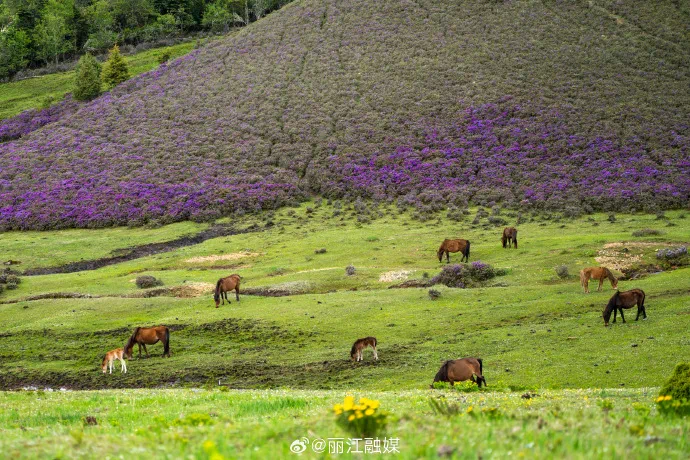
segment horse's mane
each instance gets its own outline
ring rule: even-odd
[[[434,379],[434,382],[443,381],[448,381],[448,366],[451,361],[452,360],[447,360],[441,367],[437,373]]]
[[[356,340],[353,345],[351,349],[351,356],[355,355],[358,343],[360,342],[360,340]]]
[[[615,276],[612,273],[608,268],[605,268],[606,274],[608,278],[611,282],[615,282],[616,280]]]
[[[125,345],[124,350],[125,354],[130,348],[134,348],[133,347],[136,342],[136,336],[138,332],[140,329],[140,327],[136,327],[133,333],[128,340]]]
[[[618,298],[620,294],[620,291],[616,291],[616,293],[612,296],[604,310],[603,314],[605,321],[606,319],[607,322],[610,317],[611,313],[616,307]]]
[[[101,366],[102,365],[103,367],[106,363],[107,357],[107,353],[106,353],[103,358]]]

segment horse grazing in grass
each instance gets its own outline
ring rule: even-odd
[[[442,243],[440,247],[437,252],[439,262],[442,262],[443,255],[445,254],[447,259],[447,263],[449,263],[449,253],[461,252],[462,256],[461,261],[462,263],[463,259],[467,262],[469,262],[470,249],[470,241],[463,239],[445,239]]]
[[[240,284],[241,278],[239,274],[233,274],[229,276],[218,280],[216,286],[214,293],[214,299],[217,309],[219,306],[222,299],[224,305],[226,299],[230,303],[226,293],[229,291],[235,290],[236,296],[236,300],[240,302],[239,293]]]
[[[636,322],[641,314],[643,315],[643,320],[647,318],[644,302],[646,295],[641,289],[633,289],[631,290],[622,292],[618,291],[612,296],[603,312],[603,318],[605,322],[605,326],[608,326],[612,311],[614,315],[613,323],[616,323],[616,312],[619,311],[624,324],[625,322],[623,313],[623,309],[629,309],[637,305],[637,311]]]
[[[377,339],[374,337],[369,336],[369,337],[359,339],[355,341],[351,349],[351,359],[358,362],[363,360],[363,350],[368,346],[373,349],[374,356],[374,360],[378,360],[378,357],[376,349],[377,343]]]
[[[590,279],[599,280],[599,285],[597,291],[601,291],[603,283],[605,278],[608,278],[613,289],[617,289],[617,285],[618,281],[608,268],[604,267],[589,267],[580,271],[581,286],[583,287],[585,293],[589,293],[588,283]]]
[[[121,364],[121,372],[127,373],[127,369],[124,354],[123,348],[117,348],[106,353],[102,361],[101,369],[102,368],[102,373],[106,373],[106,369],[109,367],[110,372],[108,372],[112,375],[113,363],[116,359],[120,360]]]
[[[131,359],[134,345],[137,344],[139,347],[139,358],[141,358],[141,349],[143,344],[147,359],[149,355],[145,345],[151,345],[161,341],[164,347],[163,357],[170,357],[169,340],[170,335],[169,328],[165,326],[155,326],[146,328],[140,327],[136,328],[124,347],[125,355],[128,359]]]
[[[486,381],[483,375],[482,359],[478,358],[469,357],[460,359],[446,361],[441,367],[434,378],[434,383],[439,381],[448,382],[452,385],[456,382],[470,380],[476,383],[481,388],[482,381],[486,387]],[[434,388],[432,383],[431,388]]]
[[[518,247],[517,236],[517,229],[513,227],[507,227],[503,229],[503,234],[501,239],[503,248],[511,248],[511,242],[515,249],[519,248]]]

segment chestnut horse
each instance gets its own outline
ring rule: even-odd
[[[146,328],[138,327],[136,328],[124,347],[125,355],[128,359],[131,359],[134,345],[137,344],[139,347],[139,358],[141,358],[141,349],[143,344],[147,359],[149,355],[145,345],[151,345],[161,341],[164,347],[163,357],[170,357],[169,340],[170,335],[168,327],[164,326],[155,326]]]
[[[637,306],[637,311],[636,322],[641,314],[643,315],[643,320],[647,318],[644,302],[646,295],[641,289],[633,289],[631,290],[621,292],[617,291],[610,300],[603,312],[603,318],[605,322],[605,326],[608,326],[609,321],[612,311],[614,315],[613,323],[616,323],[616,312],[619,311],[624,324],[625,322],[623,313],[623,309],[628,309]]]
[[[442,262],[443,255],[445,254],[447,259],[447,263],[449,263],[449,253],[461,252],[462,256],[461,261],[462,262],[464,258],[466,262],[469,262],[470,248],[470,241],[463,239],[444,239],[440,247],[437,252],[439,262]]]
[[[374,360],[378,360],[378,357],[376,349],[377,343],[377,339],[374,337],[369,336],[369,337],[359,339],[355,341],[351,349],[351,359],[355,361],[363,361],[363,350],[368,346],[372,348],[374,353]]]
[[[483,375],[482,359],[478,358],[469,357],[460,359],[446,361],[441,367],[434,378],[434,383],[439,381],[448,382],[452,385],[456,382],[470,380],[476,383],[481,388],[482,381],[486,387],[486,381]],[[434,388],[432,383],[431,388]]]
[[[518,248],[517,235],[517,229],[513,227],[507,227],[503,230],[503,234],[501,239],[503,248],[510,248],[512,243],[516,249]]]
[[[121,348],[117,348],[106,353],[102,361],[101,369],[102,368],[102,373],[106,373],[107,368],[109,367],[110,373],[112,375],[113,363],[116,359],[120,360],[121,364],[121,372],[127,373],[127,369],[124,354],[124,350]]]
[[[608,278],[613,289],[617,289],[618,281],[607,267],[589,267],[580,271],[581,286],[583,287],[585,293],[589,293],[588,283],[590,279],[599,280],[599,285],[597,291],[601,291],[603,283],[605,278]]]
[[[233,274],[229,276],[218,280],[216,286],[214,294],[214,299],[217,309],[219,306],[222,299],[224,305],[226,299],[230,303],[226,293],[229,291],[235,290],[236,296],[236,300],[240,302],[239,293],[240,284],[241,278],[239,274]]]

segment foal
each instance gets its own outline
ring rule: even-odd
[[[605,278],[608,278],[613,289],[617,289],[617,285],[618,281],[608,268],[604,267],[589,267],[580,271],[580,275],[581,285],[585,293],[589,293],[588,283],[590,279],[598,280],[599,283],[597,291],[601,291],[603,283]]]
[[[108,372],[112,375],[113,363],[116,359],[120,360],[121,364],[121,372],[127,373],[127,369],[124,354],[123,348],[117,348],[106,353],[104,357],[101,365],[103,373],[106,373],[106,368],[110,367],[109,368],[110,372]]]
[[[351,349],[351,359],[355,361],[363,361],[363,350],[368,346],[372,348],[374,353],[374,360],[378,360],[377,350],[376,352],[377,338],[369,336],[371,337],[362,338],[355,341]]]

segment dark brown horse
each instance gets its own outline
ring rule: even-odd
[[[614,315],[613,323],[616,323],[616,312],[619,311],[624,324],[625,322],[623,313],[623,309],[629,309],[637,305],[637,311],[636,322],[641,314],[643,315],[643,320],[647,318],[644,302],[646,295],[641,289],[633,289],[631,290],[622,292],[618,291],[611,298],[603,312],[603,318],[605,322],[605,326],[608,326],[612,311]]]
[[[355,361],[363,361],[363,350],[368,346],[372,347],[374,354],[374,360],[378,360],[378,357],[376,349],[377,343],[377,338],[370,336],[368,337],[359,339],[355,341],[351,349],[351,359]]]
[[[470,241],[463,239],[445,239],[442,243],[440,247],[437,252],[439,262],[442,262],[443,255],[445,254],[447,259],[447,263],[449,263],[449,253],[461,252],[462,256],[461,261],[462,263],[463,259],[467,262],[469,262],[470,249]]]
[[[452,385],[456,382],[462,381],[471,380],[481,387],[482,381],[486,387],[486,381],[483,375],[482,359],[478,358],[469,357],[460,359],[446,361],[437,373],[434,379],[434,383],[439,381],[448,382]],[[433,384],[430,386],[433,388]]]
[[[503,248],[511,248],[511,242],[515,249],[519,248],[518,247],[517,236],[517,229],[513,227],[507,227],[503,229],[503,234],[501,239]]]
[[[581,286],[583,287],[585,293],[589,293],[588,283],[590,279],[599,280],[598,291],[602,291],[602,286],[605,278],[608,278],[611,284],[612,289],[616,289],[618,281],[608,268],[604,267],[589,267],[580,271]]]
[[[236,296],[236,300],[240,302],[239,293],[241,279],[240,275],[236,274],[232,274],[232,275],[218,280],[216,286],[214,293],[214,300],[217,308],[218,308],[222,299],[224,305],[226,299],[230,303],[226,293],[229,291],[235,290]]]
[[[139,358],[141,358],[141,350],[142,344],[147,357],[148,359],[149,355],[145,345],[151,345],[161,341],[164,347],[163,357],[170,357],[169,340],[170,335],[168,327],[164,326],[156,326],[147,328],[139,327],[135,328],[134,332],[128,340],[124,348],[125,356],[131,360],[134,345],[137,344],[139,347]]]

